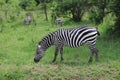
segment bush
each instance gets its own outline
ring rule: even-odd
[[[33,0],[21,0],[19,4],[20,7],[25,10],[28,9],[32,9],[33,7],[34,5],[35,7],[35,1]]]
[[[108,14],[105,18],[104,16],[103,22],[103,24],[102,22],[99,26],[98,24],[99,30],[102,34],[103,33],[107,32],[114,29],[115,20],[114,22],[115,16],[112,14]]]

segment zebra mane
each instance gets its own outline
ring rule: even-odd
[[[42,40],[37,44],[40,45],[42,46],[42,48],[46,49],[50,47],[50,46],[54,44],[54,38],[53,40],[54,36],[54,31],[53,33],[49,33],[48,35],[43,37]]]

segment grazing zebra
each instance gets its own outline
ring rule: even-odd
[[[35,58],[34,56],[34,60],[35,62],[39,62],[39,60],[44,56],[44,52],[51,46],[54,45],[56,46],[53,62],[57,61],[56,60],[56,58],[58,54],[59,51],[61,55],[61,62],[63,59],[63,48],[64,44],[66,46],[74,47],[73,48],[81,46],[86,43],[89,47],[89,48],[91,51],[91,53],[89,61],[88,61],[89,63],[92,62],[93,55],[95,52],[96,56],[96,62],[98,59],[98,50],[95,45],[97,36],[100,35],[98,31],[97,32],[96,28],[90,27],[85,26],[85,27],[70,28],[68,29],[60,29],[54,32],[49,34],[46,36],[38,43]]]
[[[57,18],[55,21],[56,24],[62,26],[63,25],[63,21],[61,19]]]

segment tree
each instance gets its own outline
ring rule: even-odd
[[[104,18],[106,14],[110,13],[109,9],[108,5],[109,7],[110,1],[111,0],[91,0],[90,2],[91,6],[90,15],[90,20],[94,21],[97,25],[98,24],[102,23]]]
[[[23,9],[25,10],[29,8],[30,9],[32,9],[34,7],[35,3],[35,1],[33,0],[20,0],[19,6]]]
[[[26,0],[21,0],[19,4],[19,5],[22,9],[26,10],[26,8],[29,4],[30,3]]]
[[[73,21],[77,22],[81,21],[83,14],[88,10],[89,6],[88,1],[86,0],[66,0],[64,1],[58,3],[61,3],[57,6],[56,10],[61,12],[65,14],[66,13],[68,13],[72,15],[72,17]]]
[[[0,3],[1,9],[4,4],[4,1],[2,0],[0,0]]]
[[[46,17],[46,21],[48,21],[47,10],[46,0],[44,0],[43,6],[45,15]]]
[[[35,0],[36,4],[37,7],[40,3],[43,5],[44,14],[45,12],[46,21],[48,21],[48,17],[47,10],[47,3],[49,3],[53,1],[51,0]]]
[[[36,4],[37,7],[39,5],[41,0],[35,0]]]
[[[9,1],[10,0],[5,0],[6,5]]]
[[[110,7],[113,12],[115,15],[116,16],[116,20],[114,30],[115,33],[120,34],[120,0],[113,0],[112,4],[111,2],[111,7]],[[120,35],[119,34],[119,36],[120,36]]]
[[[54,0],[35,0],[36,4],[37,7],[40,3],[44,3],[44,1],[46,1],[46,3],[52,2]]]

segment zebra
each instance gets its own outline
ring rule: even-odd
[[[63,21],[59,18],[58,17],[55,21],[56,25],[58,25],[62,26],[63,25]]]
[[[36,54],[34,58],[34,62],[39,62],[42,57],[43,57],[46,50],[53,45],[55,45],[55,47],[54,58],[52,62],[55,62],[59,51],[61,55],[61,61],[65,60],[63,58],[63,46],[68,46],[74,48],[81,46],[84,44],[87,44],[91,52],[90,55],[90,57],[88,62],[91,63],[93,59],[93,55],[96,54],[96,61],[98,61],[98,49],[96,47],[96,40],[98,35],[100,35],[100,34],[96,28],[87,26],[83,26],[83,27],[70,28],[66,29],[63,28],[53,32],[44,37],[43,38],[39,43],[38,41],[37,47]]]

